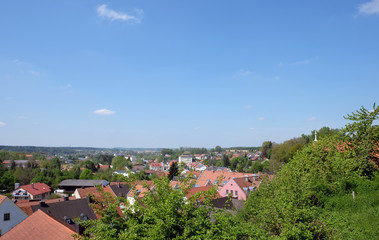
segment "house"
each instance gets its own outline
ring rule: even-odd
[[[21,186],[15,189],[11,194],[15,200],[38,200],[47,199],[49,198],[52,191],[51,187],[49,186],[44,183],[32,183],[32,184]]]
[[[14,227],[27,218],[27,214],[25,213],[7,197],[3,195],[0,195],[0,237],[9,231]]]
[[[127,199],[131,206],[132,205],[133,205],[137,197],[138,198],[142,198],[145,194],[151,190],[154,190],[154,185],[153,181],[137,181],[135,185],[131,188],[127,195]]]
[[[182,154],[184,155],[179,156],[179,164],[183,162],[185,164],[192,163],[192,155],[186,154]]]
[[[154,162],[150,163],[150,170],[160,171],[163,170],[163,164],[161,163],[157,163]]]
[[[51,240],[51,239],[58,240],[74,240],[73,234],[77,233],[75,232],[55,219],[44,212],[40,210],[37,211],[16,226],[8,232],[3,236],[2,235],[1,240],[23,240],[28,239]]]
[[[129,177],[129,172],[131,171],[123,170],[116,170],[114,171],[113,171],[112,175],[121,175],[125,177]]]
[[[14,161],[16,167],[23,167],[23,168],[27,167],[27,165],[29,161],[29,160],[4,160],[3,163],[4,167],[10,168],[11,167],[12,161]]]
[[[212,171],[206,170],[202,172],[202,173],[199,177],[197,183],[198,186],[217,185],[220,190],[224,184],[225,185],[228,181],[234,177],[244,177],[245,173],[232,172],[224,171]]]
[[[230,194],[230,196],[239,200],[246,200],[248,195],[252,192],[256,190],[259,186],[261,180],[257,174],[253,174],[251,175],[245,175],[244,177],[240,177],[238,178],[234,177],[227,182],[219,191],[219,194],[224,197],[229,196]]]
[[[112,182],[108,185],[104,187],[102,187],[102,190],[109,193],[115,197],[127,197],[128,192],[130,191],[130,187],[128,184],[119,182]],[[75,196],[77,200],[78,199],[87,197],[90,194],[95,196],[96,197],[100,197],[100,193],[97,188],[98,187],[89,187],[87,188],[77,188],[74,193],[73,196]]]
[[[207,169],[207,166],[206,166],[199,162],[194,162],[186,164],[189,169],[193,169],[197,171],[202,171]]]

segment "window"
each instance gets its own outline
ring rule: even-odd
[[[226,193],[227,194],[229,194],[229,190],[227,188]]]
[[[235,194],[235,196],[238,196],[238,191],[236,189]]]
[[[10,219],[10,213],[5,213],[4,216],[4,221],[9,221]]]

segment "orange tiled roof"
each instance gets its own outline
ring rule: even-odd
[[[3,240],[20,240],[31,239],[48,240],[52,239],[57,240],[69,240],[74,239],[72,235],[76,233],[55,220],[42,211],[38,210],[33,214],[17,225],[0,238]]]
[[[0,205],[7,197],[3,195],[0,195]]]
[[[197,183],[199,186],[206,186],[206,185],[209,180],[212,185],[218,180],[218,185],[221,186],[224,181],[228,181],[234,177],[238,178],[239,177],[245,177],[243,176],[247,174],[245,173],[234,172],[214,171],[204,170],[198,180]]]
[[[15,190],[22,189],[26,190],[29,193],[35,196],[41,194],[50,192],[52,190],[51,187],[44,183],[34,183],[32,184],[21,186]]]
[[[143,197],[144,195],[148,190],[144,186],[146,183],[151,189],[154,185],[153,181],[137,181],[136,183],[130,191],[129,190],[128,197],[134,197],[137,192],[138,192],[138,197]]]

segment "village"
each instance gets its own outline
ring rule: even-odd
[[[0,194],[0,213],[1,217],[0,232],[3,239],[12,239],[16,236],[23,236],[44,235],[56,239],[70,239],[75,234],[83,234],[85,229],[81,223],[87,220],[95,220],[101,218],[101,208],[98,203],[104,200],[103,194],[105,193],[119,201],[118,208],[121,217],[124,213],[125,208],[132,208],[136,201],[140,201],[149,192],[154,194],[155,188],[154,179],[168,178],[169,184],[173,190],[180,191],[184,188],[190,189],[186,192],[185,199],[196,197],[196,201],[200,202],[205,200],[197,195],[213,189],[218,192],[212,196],[212,207],[227,210],[235,213],[244,206],[246,200],[250,193],[258,189],[263,180],[267,182],[275,176],[271,173],[259,171],[252,173],[232,171],[229,167],[205,165],[212,158],[220,163],[227,155],[233,159],[244,158],[251,162],[263,162],[269,159],[262,157],[262,151],[250,152],[246,150],[228,150],[212,154],[192,154],[185,152],[174,160],[170,160],[170,155],[166,153],[163,157],[166,161],[159,161],[159,159],[137,161],[137,157],[133,155],[119,156],[115,153],[112,159],[124,159],[127,165],[115,167],[110,164],[98,164],[98,168],[112,173],[112,179],[117,181],[98,179],[64,179],[54,188],[43,182],[35,182],[25,185],[15,184],[14,190],[8,193],[9,198]],[[26,168],[31,160],[3,160],[3,167],[9,169],[13,166],[17,168]],[[61,156],[61,171],[71,171],[73,166],[72,162]],[[78,158],[79,162],[92,162],[88,157]],[[40,161],[34,159],[33,163],[39,167]],[[82,164],[81,172],[89,169]],[[25,155],[26,159],[32,155]],[[100,204],[105,207],[105,202]],[[142,173],[143,177],[138,178]]]

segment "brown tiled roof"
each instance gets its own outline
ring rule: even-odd
[[[260,179],[258,176],[255,181],[254,178],[250,176],[249,177],[245,177],[237,178],[234,179],[235,182],[245,193],[247,196],[249,193],[250,192],[246,192],[244,188],[254,187],[256,190],[259,186]]]
[[[52,190],[51,187],[44,183],[32,183],[34,184],[25,185],[21,186],[15,190],[22,189],[26,190],[29,193],[35,196],[41,194],[50,192]]]
[[[0,238],[3,240],[23,240],[27,239],[50,240],[52,239],[57,240],[69,240],[74,239],[72,235],[76,233],[55,220],[39,209],[38,211],[33,214],[17,225]]]
[[[29,216],[33,214],[33,210],[32,210],[31,206],[38,205],[40,204],[40,201],[21,200],[17,200],[16,205],[25,212]],[[46,204],[52,203],[64,201],[64,198],[58,198],[56,199],[52,199],[44,200]],[[73,200],[76,198],[74,197],[69,197],[69,200]]]
[[[31,206],[34,213],[38,210],[41,210],[48,214],[56,219],[64,222],[65,218],[74,221],[75,218],[81,218],[85,216],[89,219],[93,220],[97,219],[97,218],[93,210],[89,204],[88,198],[81,198],[83,199],[78,199],[66,201],[57,202],[53,203],[46,203],[42,205],[35,205]],[[71,225],[73,224],[68,224]]]
[[[123,182],[111,182],[110,185],[107,186],[112,192],[114,196],[121,197],[126,197],[131,188],[129,185]]]

